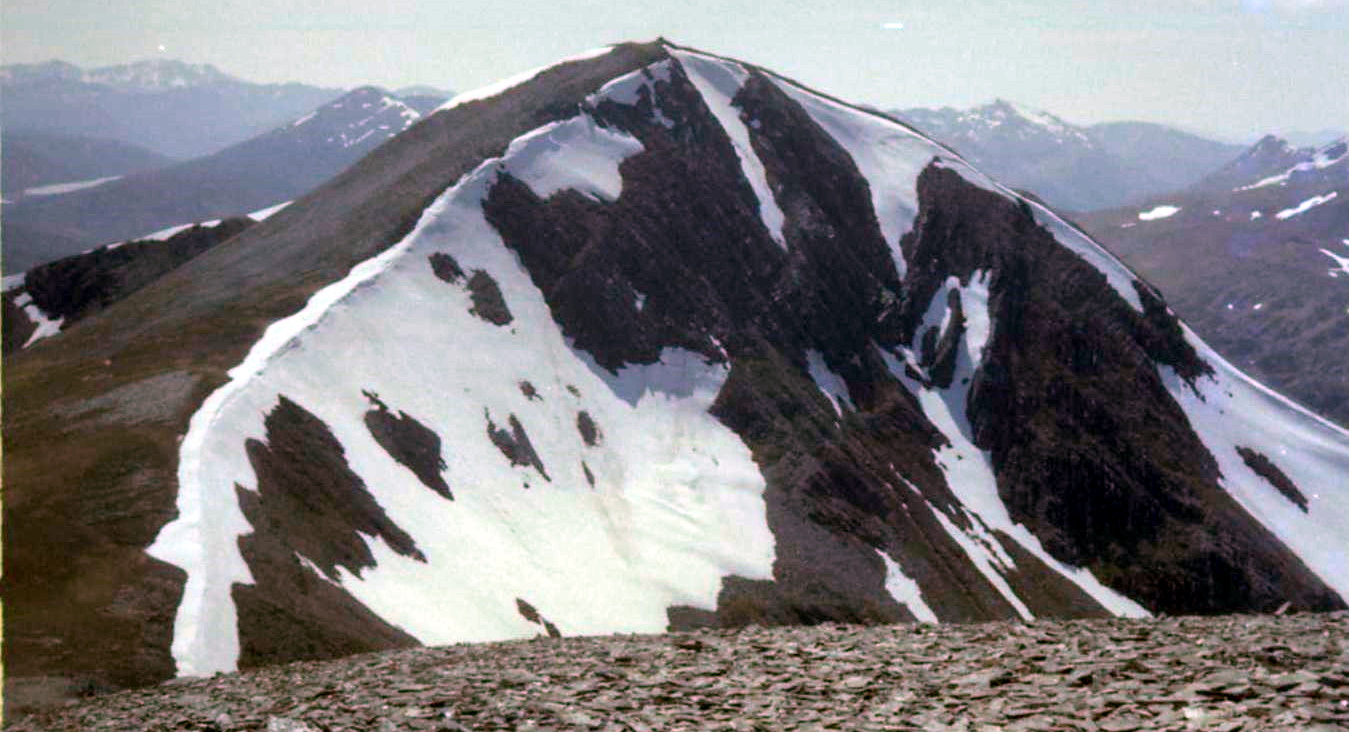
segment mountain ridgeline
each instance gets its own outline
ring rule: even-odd
[[[1343,556],[1349,435],[1247,380],[1180,323],[1157,292],[1054,212],[997,184],[954,153],[895,120],[824,96],[761,68],[660,42],[603,48],[446,104],[304,198],[6,363],[6,668],[14,675],[93,679],[118,685],[420,643],[766,624],[971,620],[1343,608],[1349,589]]]

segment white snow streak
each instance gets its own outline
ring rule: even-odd
[[[895,600],[906,607],[919,622],[938,623],[939,619],[922,597],[921,589],[916,581],[905,574],[899,564],[884,551],[876,549],[885,566],[885,588]]]
[[[1137,219],[1144,221],[1151,221],[1158,220],[1170,217],[1182,210],[1181,207],[1173,205],[1159,205],[1149,210],[1138,212]]]
[[[124,176],[118,175],[86,180],[45,185],[26,189],[22,192],[21,197],[40,197],[66,194],[99,186],[119,179]]]
[[[916,333],[921,334],[931,327],[945,327],[949,320],[948,293],[954,289],[960,293],[965,328],[950,389],[929,388],[907,375],[901,359],[881,351],[892,373],[914,393],[927,417],[951,443],[936,451],[937,463],[947,475],[947,482],[964,509],[970,529],[963,530],[941,512],[934,510],[955,541],[959,542],[976,566],[1026,619],[1032,615],[998,573],[1014,566],[1010,557],[1004,553],[992,531],[1000,531],[1082,589],[1108,611],[1118,616],[1147,617],[1146,609],[1102,584],[1087,569],[1070,566],[1052,557],[1026,527],[1014,522],[999,495],[990,456],[972,442],[973,430],[967,417],[968,385],[982,362],[982,353],[993,328],[987,309],[989,272],[976,272],[964,286],[954,276],[935,294]]]
[[[744,175],[757,197],[762,220],[774,241],[785,249],[786,244],[783,232],[786,217],[779,206],[768,182],[766,171],[752,145],[748,128],[733,103],[734,98],[750,75],[744,68],[732,62],[684,50],[669,49],[671,54],[679,61],[691,81],[729,137],[740,161]]]
[[[1324,248],[1319,248],[1321,252],[1335,261],[1337,268],[1330,271],[1331,276],[1337,277],[1341,274],[1349,275],[1349,256],[1343,256],[1332,252]],[[1341,241],[1347,247],[1349,247],[1349,238]]]
[[[1284,220],[1301,214],[1315,207],[1329,202],[1337,198],[1338,192],[1333,191],[1321,196],[1315,196],[1303,201],[1294,207],[1280,211],[1275,215],[1278,220]]]
[[[821,353],[815,350],[806,351],[808,370],[818,389],[830,403],[839,416],[843,416],[842,407],[846,406],[850,411],[857,411],[851,399],[846,381],[828,367]]]

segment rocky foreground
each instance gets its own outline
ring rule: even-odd
[[[1349,730],[1349,612],[1325,614],[956,625],[844,626],[707,631],[688,634],[552,639],[420,649],[364,655],[331,662],[307,662],[96,697],[74,705],[6,720],[7,730],[265,730],[279,732],[358,730],[815,730],[1222,730]]]

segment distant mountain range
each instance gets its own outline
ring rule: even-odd
[[[1270,135],[1185,191],[1153,197],[1141,205],[1086,215],[1078,221],[1140,273],[1158,285],[1176,311],[1216,348],[1235,364],[1303,403],[1347,426],[1349,419],[1349,315],[1349,137],[1318,148],[1299,148]]]
[[[0,189],[8,203],[20,198],[29,190],[123,175],[166,166],[173,163],[173,159],[139,146],[119,141],[57,133],[30,131],[4,132],[0,133]],[[51,191],[37,190],[37,196]]]
[[[1074,125],[1052,114],[1001,100],[967,110],[949,108],[896,110],[891,113],[951,147],[1004,183],[1030,192],[1060,208],[1084,211],[1125,205],[1155,194],[1185,187],[1234,157],[1242,147],[1218,142],[1160,124],[1141,122],[1118,122],[1084,126]]]
[[[401,99],[375,87],[362,87],[268,132],[208,156],[144,172],[140,172],[51,195],[29,195],[5,206],[4,270],[10,274],[102,244],[138,237],[165,227],[239,215],[297,197],[337,173],[419,119],[422,113]],[[442,99],[424,98],[422,109]]]
[[[182,159],[206,155],[252,137],[340,96],[344,90],[299,84],[257,84],[233,77],[210,65],[190,64],[174,60],[154,60],[86,70],[62,61],[0,66],[0,125],[7,133],[37,131],[120,141],[143,147],[165,156]]]

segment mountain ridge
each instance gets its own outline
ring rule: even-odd
[[[290,206],[66,332],[18,355],[6,370],[15,428],[5,430],[9,577],[46,576],[46,584],[10,586],[6,654],[22,673],[95,674],[120,684],[419,642],[535,634],[543,618],[562,633],[711,625],[1077,616],[1342,606],[1346,577],[1318,539],[1331,535],[1346,498],[1327,484],[1349,451],[1346,434],[1259,390],[1192,336],[1151,287],[1050,209],[1012,193],[907,126],[812,91],[757,67],[661,42],[612,46],[459,98]],[[90,419],[55,418],[168,379],[181,386],[151,422],[110,414],[124,429],[108,440]],[[1271,463],[1308,497],[1305,509],[1271,485]],[[110,523],[102,502],[119,494],[144,508]],[[83,657],[35,653],[55,639],[81,638]],[[91,579],[56,556],[98,561],[106,572]],[[573,587],[604,587],[599,605],[577,601]],[[298,526],[287,506],[315,505],[315,520]],[[1280,424],[1287,454],[1253,425]],[[82,495],[36,489],[77,482]],[[98,611],[116,595],[116,615]]]

